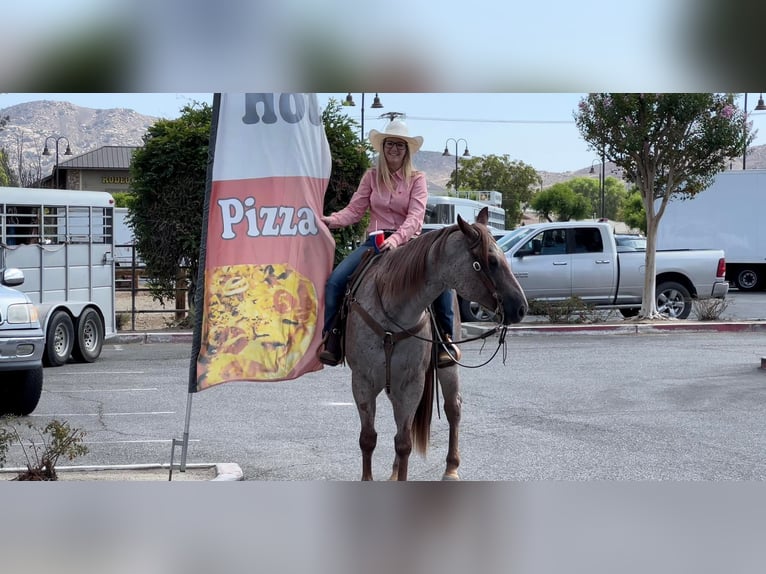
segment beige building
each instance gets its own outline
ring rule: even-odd
[[[131,184],[130,167],[133,153],[139,146],[104,146],[93,151],[59,162],[58,173],[54,173],[43,180],[41,187],[57,187],[74,190],[106,191],[110,193],[127,192]],[[56,176],[60,185],[52,185]]]

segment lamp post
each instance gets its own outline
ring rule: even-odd
[[[605,153],[602,151],[600,163],[601,163],[599,178],[600,211],[600,218],[605,220]],[[591,174],[596,173],[593,166],[595,162],[600,161],[597,159],[592,161],[589,173]]]
[[[365,93],[361,93],[361,134],[360,139],[364,141],[364,126],[365,104]],[[373,109],[380,109],[384,107],[380,101],[378,94],[376,92],[373,102],[370,107]],[[346,97],[342,104],[344,106],[354,106],[356,105],[350,92]]]
[[[458,154],[458,150],[459,142],[463,142],[465,146],[464,153],[461,155],[464,157],[470,157],[470,153],[467,146],[467,141],[462,138],[456,139],[452,138],[448,138],[445,143],[445,149],[442,155],[445,156],[451,156],[448,146],[450,141],[454,142],[455,146],[455,191],[457,195],[459,187],[459,173]]]
[[[54,140],[55,144],[55,166],[52,175],[52,187],[60,188],[58,179],[59,153],[59,142],[62,140],[66,140],[67,146],[63,155],[72,155],[70,144],[68,138],[61,136],[58,137],[50,136],[45,139],[42,155],[49,156],[51,153],[48,147],[48,140]]]
[[[747,142],[747,100],[748,94],[744,92],[744,103],[743,126],[743,136],[745,144],[745,148],[743,154],[743,170],[747,169],[746,168]],[[762,111],[766,110],[766,105],[763,98],[762,93],[760,93],[758,103],[754,109],[754,111]]]

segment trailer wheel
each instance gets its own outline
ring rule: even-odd
[[[736,284],[739,290],[744,291],[752,291],[758,289],[760,283],[758,273],[755,269],[743,268],[737,271]]]
[[[43,361],[46,366],[59,366],[65,364],[71,355],[74,344],[74,329],[72,321],[68,314],[63,311],[56,311],[51,318],[47,329],[45,351],[43,355]]]
[[[104,338],[104,327],[99,314],[94,308],[89,308],[84,310],[78,319],[77,324],[77,340],[72,352],[73,358],[79,362],[93,363],[99,356],[102,350]]]
[[[2,392],[3,404],[0,415],[5,414],[16,416],[26,416],[33,412],[39,403],[43,384],[43,367],[32,369],[5,373]]]
[[[692,308],[692,301],[690,293],[684,286],[679,283],[671,281],[667,281],[658,285],[656,289],[657,307],[659,312],[667,317],[681,319],[686,319],[690,315]]]

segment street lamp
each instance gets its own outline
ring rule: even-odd
[[[59,142],[62,140],[66,140],[67,146],[63,155],[73,155],[70,147],[69,140],[63,136],[56,137],[50,136],[45,139],[42,155],[49,156],[51,153],[47,144],[50,139],[55,140],[55,165],[52,177],[52,184],[55,183],[55,188],[60,188],[58,179],[59,153]]]
[[[606,153],[602,152],[600,161],[601,165],[599,176],[599,183],[600,205],[600,218],[605,220],[605,154]],[[589,173],[591,174],[595,173],[593,165],[598,161],[597,159],[592,161]]]
[[[747,142],[747,103],[748,93],[744,93],[744,103],[743,126],[743,136],[745,144],[745,147],[743,155],[743,170],[747,169],[746,168]],[[760,93],[758,103],[754,109],[754,111],[762,111],[766,110],[766,105],[763,98],[762,93]]]
[[[365,93],[361,93],[361,140],[364,140],[364,131],[365,97]],[[378,94],[376,92],[373,102],[370,107],[373,109],[380,109],[384,107],[380,101]],[[342,104],[344,106],[354,106],[356,105],[350,92],[346,97]]]
[[[462,138],[457,139],[452,138],[448,138],[445,143],[445,149],[442,155],[445,156],[449,156],[451,155],[448,148],[448,145],[450,141],[454,142],[455,146],[455,191],[457,195],[459,187],[458,156],[458,148],[459,142],[463,142],[465,146],[464,154],[463,152],[462,157],[471,157],[467,145],[467,141]]]

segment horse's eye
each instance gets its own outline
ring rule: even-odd
[[[488,261],[490,269],[495,269],[499,266],[499,261],[497,255],[490,253],[488,256]]]

